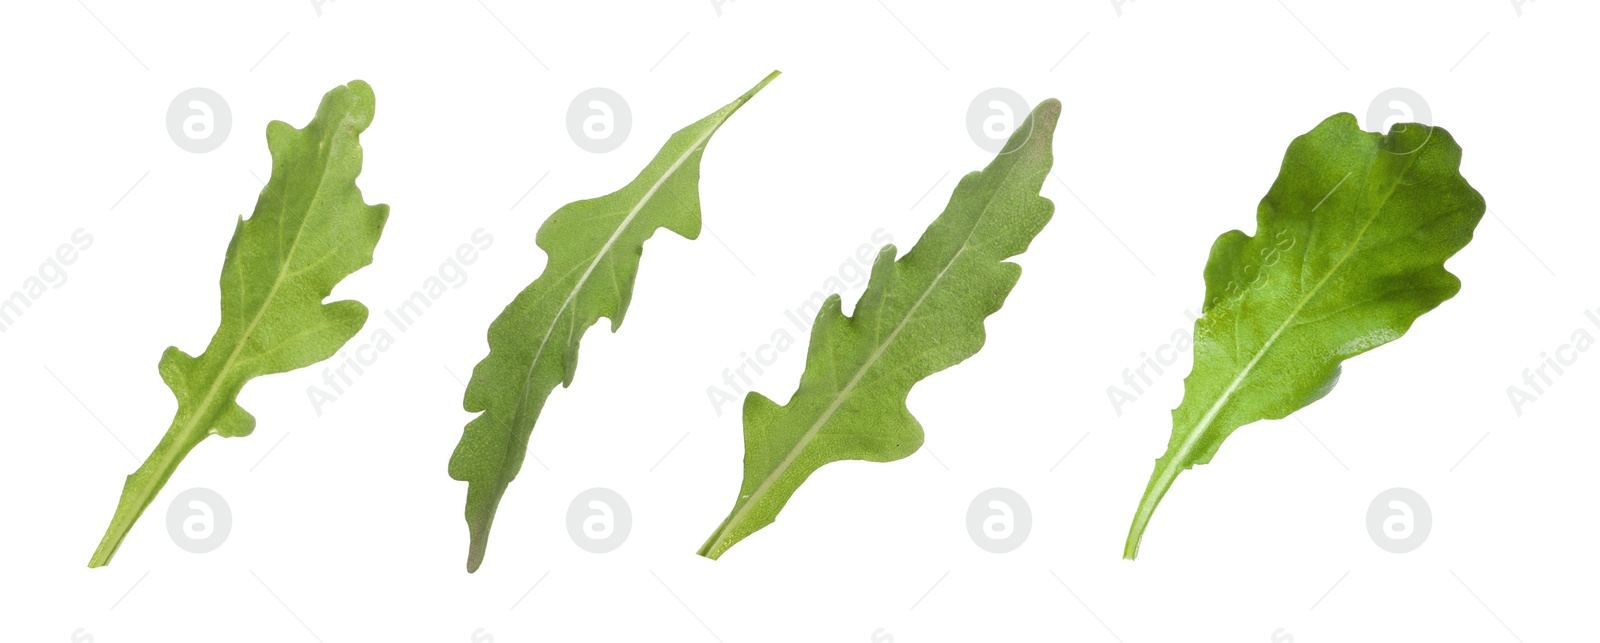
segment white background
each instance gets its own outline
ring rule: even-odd
[[[1505,392],[1580,327],[1600,337],[1583,313],[1595,300],[1595,5],[1578,3],[1441,2],[997,2],[935,5],[898,0],[706,3],[328,2],[136,3],[11,2],[0,25],[5,140],[0,175],[7,213],[0,241],[0,296],[9,296],[81,227],[95,242],[0,338],[1,639],[20,641],[865,641],[1566,641],[1591,636],[1597,567],[1592,470],[1600,358],[1584,354],[1518,417]],[[1241,428],[1211,464],[1182,475],[1156,515],[1137,563],[1119,560],[1127,524],[1169,431],[1188,354],[1118,415],[1105,390],[1183,328],[1202,297],[1201,269],[1214,236],[1252,223],[1289,140],[1339,110],[1365,117],[1374,97],[1391,86],[1414,89],[1466,150],[1462,171],[1490,204],[1474,242],[1447,264],[1465,286],[1397,342],[1350,361],[1335,392],[1289,419]],[[1025,271],[977,356],[916,386],[909,398],[930,450],[894,464],[834,463],[813,476],[774,523],[714,562],[693,553],[733,505],[743,453],[737,412],[716,413],[705,395],[880,227],[905,250],[940,210],[959,176],[988,162],[965,128],[969,103],[991,86],[1063,101],[1055,175],[1043,188],[1057,215],[1019,262]],[[357,347],[480,227],[495,241],[454,288],[320,416],[306,398],[326,365],[252,381],[240,400],[260,421],[253,437],[208,440],[188,457],[106,569],[86,569],[126,476],[155,445],[175,407],[154,366],[168,344],[198,354],[218,323],[217,276],[236,215],[247,214],[271,165],[262,133],[271,118],[304,126],[324,91],[360,77],[379,97],[360,182],[368,201],[393,207],[375,262],[334,291],[374,309]],[[647,244],[630,316],[620,333],[589,332],[574,386],[553,393],[532,439],[532,459],[505,496],[482,571],[466,574],[465,485],[446,476],[446,462],[466,420],[458,382],[486,352],[486,325],[544,265],[533,232],[557,206],[621,188],[673,132],[732,99],[774,68],[785,71],[709,142],[701,187],[707,233],[693,243],[663,232]],[[233,510],[232,536],[215,553],[193,555],[176,547],[163,524],[170,499],[192,486],[216,490]],[[1016,490],[1032,508],[1033,530],[1021,549],[999,556],[976,547],[964,528],[968,503],[991,486]],[[632,508],[633,533],[615,553],[588,554],[566,535],[567,503],[591,486],[617,490]],[[632,106],[633,132],[616,152],[593,155],[567,137],[567,104],[591,86],[615,89]],[[1367,504],[1391,486],[1417,490],[1433,509],[1432,536],[1403,556],[1381,550],[1366,533]],[[232,109],[233,131],[213,153],[186,153],[166,133],[168,103],[191,86],[215,89]],[[804,359],[796,346],[755,383],[780,402],[792,394]]]

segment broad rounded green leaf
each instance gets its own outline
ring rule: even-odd
[[[1195,324],[1194,368],[1186,380],[1183,401],[1173,412],[1173,433],[1166,452],[1158,461],[1127,538],[1124,557],[1133,559],[1154,510],[1180,471],[1208,462],[1235,428],[1263,419],[1280,419],[1326,395],[1338,380],[1341,362],[1401,337],[1417,318],[1456,294],[1461,282],[1442,265],[1469,242],[1486,208],[1483,200],[1459,173],[1461,149],[1445,129],[1412,123],[1395,125],[1387,136],[1361,131],[1351,114],[1337,114],[1291,143],[1278,177],[1259,206],[1255,236],[1236,230],[1221,235],[1213,246],[1204,273],[1206,292],[1203,315]]]
[[[570,385],[575,374],[580,337],[602,316],[610,319],[613,333],[620,327],[631,297],[644,242],[662,227],[693,240],[702,227],[698,185],[701,157],[708,141],[727,119],[779,73],[774,72],[738,99],[673,135],[634,181],[615,193],[562,206],[538,230],[537,243],[549,256],[543,272],[507,306],[491,325],[488,334],[490,353],[476,366],[465,393],[465,410],[481,414],[468,423],[448,465],[451,478],[469,483],[465,514],[471,538],[467,569],[475,572],[485,555],[488,536],[498,504],[524,462],[528,440],[547,397],[557,384]]]
[[[832,295],[823,303],[812,329],[806,367],[795,395],[783,407],[753,391],[746,397],[743,411],[745,454],[743,483],[731,514],[698,552],[714,560],[747,536],[771,523],[801,484],[819,467],[839,460],[894,461],[909,456],[923,445],[923,429],[905,404],[915,382],[975,355],[985,341],[984,319],[998,310],[1019,278],[1021,267],[1003,260],[1022,253],[1052,217],[1054,205],[1038,194],[1052,164],[1051,143],[1061,103],[1052,99],[1038,105],[985,170],[963,176],[948,205],[908,253],[896,262],[894,246],[884,246],[876,260],[866,289],[850,318],[842,314],[840,296]]]
[[[107,564],[131,527],[190,450],[211,434],[232,437],[250,435],[256,420],[235,401],[244,384],[254,377],[302,368],[329,358],[363,327],[369,311],[357,301],[324,302],[339,281],[369,263],[389,213],[386,205],[366,205],[355,183],[363,162],[359,136],[373,120],[375,101],[371,87],[359,79],[326,93],[313,120],[302,130],[276,120],[266,127],[274,167],[249,220],[240,217],[226,254],[221,277],[221,323],[205,351],[196,358],[170,346],[159,361],[159,372],[178,400],[178,409],[172,424],[150,457],[128,478],[110,526],[90,562],[91,568]]]

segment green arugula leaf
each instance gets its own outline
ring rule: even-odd
[[[867,287],[850,318],[843,314],[838,293],[823,302],[812,330],[806,367],[797,392],[784,407],[753,391],[744,402],[745,461],[743,482],[732,512],[697,553],[715,559],[746,537],[773,522],[790,497],[814,470],[839,460],[893,461],[909,456],[922,446],[924,431],[905,404],[915,382],[973,356],[985,342],[984,320],[1001,306],[1022,273],[1020,266],[1003,260],[1022,253],[1051,218],[1055,206],[1039,193],[1052,164],[1051,143],[1061,104],[1053,99],[1041,103],[1019,126],[997,157],[982,171],[968,174],[958,184],[946,208],[905,256],[896,262],[896,248],[888,244],[877,255]]]
[[[470,573],[481,565],[497,505],[524,462],[528,439],[547,398],[556,385],[570,386],[576,369],[579,343],[583,333],[601,317],[610,318],[613,333],[620,327],[631,297],[644,242],[662,226],[690,240],[697,238],[701,227],[698,183],[702,153],[710,137],[743,105],[780,73],[775,71],[742,96],[703,119],[675,133],[639,175],[623,189],[605,196],[566,204],[549,217],[537,232],[537,245],[549,255],[544,271],[507,306],[488,329],[489,354],[477,365],[463,397],[466,411],[481,414],[468,423],[449,463],[450,477],[469,483],[465,514],[471,538],[467,568]]]
[[[369,263],[389,213],[388,205],[366,205],[355,183],[363,160],[358,137],[372,122],[375,100],[371,87],[359,79],[326,93],[311,123],[301,130],[276,120],[267,126],[267,139],[274,167],[249,219],[240,218],[227,250],[221,277],[221,323],[205,351],[197,358],[169,346],[160,359],[159,372],[178,400],[178,410],[168,431],[142,466],[127,479],[113,519],[90,562],[90,568],[107,564],[130,529],[191,449],[211,434],[237,438],[252,433],[256,420],[235,402],[244,384],[255,377],[302,368],[333,356],[365,323],[369,310],[357,301],[322,302],[342,279]]]
[[[1194,365],[1181,403],[1173,412],[1173,432],[1167,450],[1157,463],[1128,535],[1123,557],[1135,559],[1142,535],[1158,503],[1181,471],[1209,462],[1222,443],[1236,428],[1263,419],[1281,419],[1326,395],[1338,380],[1341,362],[1401,337],[1417,318],[1458,293],[1461,282],[1442,265],[1469,242],[1486,208],[1483,199],[1459,173],[1461,150],[1445,129],[1417,124],[1396,124],[1387,136],[1361,131],[1351,114],[1337,114],[1290,143],[1278,177],[1258,208],[1255,237],[1233,229],[1216,240],[1204,272],[1206,295],[1203,315],[1195,324]]]

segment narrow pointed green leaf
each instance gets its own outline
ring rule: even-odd
[[[497,505],[523,465],[529,438],[546,399],[556,385],[570,386],[576,369],[579,342],[584,332],[602,316],[610,319],[613,333],[620,327],[630,300],[644,243],[660,227],[694,240],[702,227],[698,187],[701,156],[710,137],[747,101],[779,74],[775,71],[733,102],[674,134],[642,172],[623,189],[602,197],[569,203],[552,214],[538,230],[537,244],[549,258],[541,275],[515,298],[489,327],[490,352],[476,367],[465,393],[465,410],[481,414],[468,423],[448,465],[451,478],[469,483],[465,514],[471,538],[467,568],[470,573],[481,565]]]
[[[1208,462],[1235,428],[1263,419],[1281,419],[1328,394],[1337,381],[1343,361],[1401,337],[1419,317],[1458,293],[1461,282],[1442,265],[1472,239],[1473,231],[1486,209],[1482,198],[1459,173],[1461,150],[1445,129],[1417,124],[1396,124],[1387,136],[1361,131],[1352,115],[1339,113],[1290,143],[1277,179],[1258,208],[1256,236],[1234,230],[1221,235],[1213,245],[1204,274],[1206,293],[1204,315],[1195,322],[1194,368],[1185,381],[1185,396],[1173,413],[1173,433],[1165,454],[1159,458],[1128,535],[1123,557],[1133,559],[1152,514],[1180,471]]]
[[[974,355],[985,342],[984,320],[999,309],[1022,273],[1018,265],[1003,261],[1024,251],[1053,215],[1054,205],[1039,194],[1052,163],[1051,143],[1061,104],[1053,99],[1041,103],[1018,128],[997,157],[982,171],[968,174],[959,182],[948,205],[908,253],[897,261],[893,245],[881,249],[853,316],[844,316],[837,293],[824,301],[812,330],[806,367],[795,395],[783,407],[754,391],[746,397],[743,411],[745,450],[744,476],[739,495],[729,516],[698,552],[714,560],[744,538],[771,523],[808,475],[827,463],[841,460],[892,461],[909,456],[923,445],[923,429],[905,404],[914,383]]]
[[[166,434],[144,464],[127,479],[112,522],[90,562],[91,567],[107,565],[127,533],[188,452],[208,436],[238,437],[251,434],[256,420],[235,402],[244,384],[255,377],[306,367],[334,355],[365,324],[368,309],[356,301],[323,302],[338,282],[370,262],[388,215],[388,205],[366,205],[355,183],[363,161],[358,136],[373,120],[375,100],[371,87],[358,79],[326,93],[313,120],[302,130],[276,120],[266,128],[273,169],[250,218],[239,220],[227,250],[221,277],[221,321],[205,351],[196,358],[170,346],[159,361],[159,372],[178,400],[178,410]]]

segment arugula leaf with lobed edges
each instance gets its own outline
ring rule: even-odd
[[[471,535],[467,568],[472,573],[481,565],[495,512],[510,482],[517,476],[526,456],[527,443],[545,401],[556,385],[570,386],[576,369],[579,343],[585,331],[601,317],[610,318],[613,333],[620,327],[631,297],[644,242],[662,226],[691,240],[697,237],[701,226],[698,187],[701,156],[710,137],[743,105],[780,73],[775,71],[742,96],[703,119],[675,133],[639,175],[621,190],[598,198],[574,202],[560,208],[541,225],[535,241],[549,256],[543,272],[509,304],[488,329],[489,354],[476,366],[463,398],[466,411],[480,414],[468,423],[449,463],[450,477],[469,483],[465,514]]]
[[[1401,337],[1417,318],[1458,293],[1461,282],[1442,265],[1469,242],[1486,208],[1483,199],[1459,173],[1461,149],[1445,129],[1412,123],[1395,125],[1387,136],[1362,131],[1351,114],[1337,114],[1290,143],[1276,181],[1258,207],[1255,237],[1234,229],[1217,238],[1204,271],[1206,294],[1203,316],[1195,322],[1194,363],[1181,404],[1173,411],[1173,431],[1166,453],[1158,460],[1127,537],[1124,558],[1135,559],[1143,534],[1156,507],[1181,471],[1209,461],[1234,429],[1261,419],[1282,419],[1326,395],[1338,380],[1341,362]]]
[[[923,445],[923,429],[905,404],[913,384],[974,355],[985,342],[984,320],[999,309],[1018,279],[1022,268],[1003,260],[1022,253],[1052,217],[1054,205],[1039,193],[1052,164],[1051,142],[1061,105],[1053,99],[1042,102],[1018,127],[996,158],[983,170],[962,178],[945,209],[906,255],[897,261],[892,244],[880,250],[866,288],[850,318],[842,314],[839,294],[830,295],[819,311],[811,334],[806,367],[795,395],[783,407],[754,391],[745,398],[743,417],[745,446],[744,477],[732,512],[697,553],[715,560],[736,543],[774,521],[784,505],[811,473],[828,463],[842,460],[893,461],[909,456]]]
[[[274,167],[249,219],[240,218],[228,247],[221,277],[221,322],[205,351],[197,358],[169,346],[160,359],[159,372],[176,397],[179,407],[168,431],[142,466],[128,476],[113,519],[88,566],[106,566],[135,522],[189,452],[208,436],[239,437],[251,434],[256,420],[235,401],[246,382],[256,377],[298,369],[329,358],[360,330],[369,310],[357,301],[322,302],[342,279],[369,264],[388,215],[388,205],[366,205],[355,182],[363,164],[359,136],[373,120],[375,101],[371,87],[359,79],[326,93],[311,123],[301,130],[276,120],[267,126],[267,139]]]

